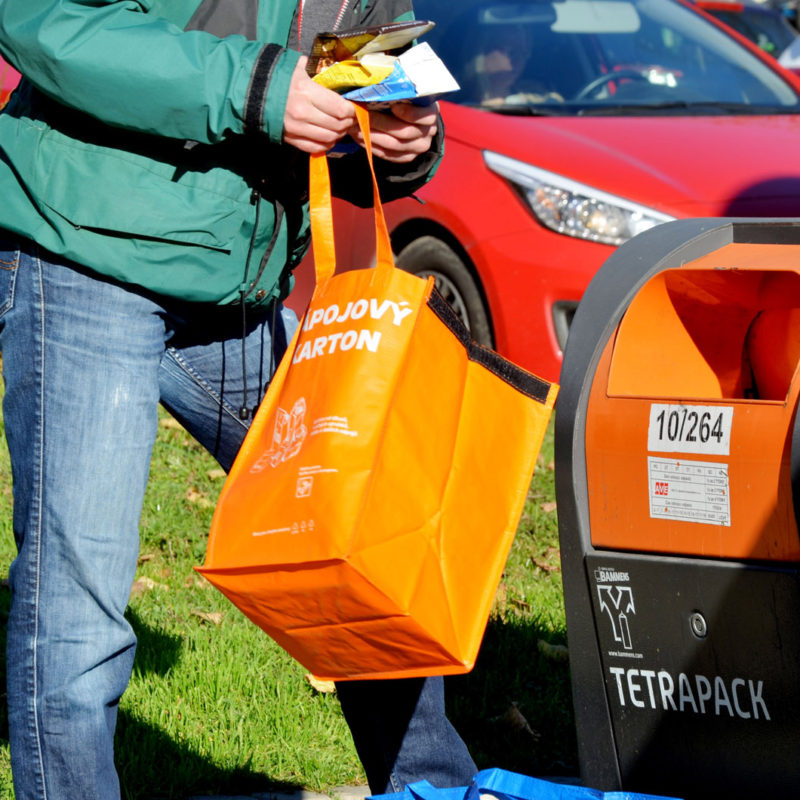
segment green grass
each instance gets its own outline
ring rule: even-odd
[[[202,562],[213,505],[224,480],[213,461],[174,421],[164,415],[160,427],[142,519],[140,561],[128,615],[140,639],[132,680],[121,703],[117,734],[117,761],[126,799],[183,798],[193,794],[243,794],[278,787],[303,787],[318,791],[366,781],[334,693],[317,691],[306,679],[304,670],[191,569]],[[532,774],[576,774],[577,768],[567,665],[560,647],[566,644],[553,483],[551,424],[476,667],[469,675],[448,679],[448,712],[481,767],[497,766]],[[14,551],[11,529],[11,481],[6,448],[0,449],[0,576],[6,576]],[[0,800],[12,798],[5,705],[0,706]],[[0,615],[6,619],[9,601],[7,587],[0,589]],[[4,679],[5,661],[0,655],[0,679]]]

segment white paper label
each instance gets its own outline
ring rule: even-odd
[[[730,451],[730,443],[733,412],[733,407],[655,403],[651,405],[648,433],[648,450],[659,452],[676,452],[718,455],[728,455]]]
[[[728,468],[727,464],[653,457],[648,457],[648,467],[650,506],[650,517],[726,526],[730,526],[730,506]]]

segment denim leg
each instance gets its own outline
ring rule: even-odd
[[[136,640],[124,615],[137,562],[139,517],[157,425],[158,368],[164,348],[164,323],[152,301],[58,263],[0,244],[0,343],[6,389],[3,408],[14,482],[14,532],[19,552],[9,572],[12,595],[7,648],[9,721],[12,765],[17,800],[61,799],[112,800],[119,797],[119,784],[113,762],[113,738],[118,702],[129,680]]]
[[[345,681],[337,683],[337,691],[345,717],[351,730],[356,748],[366,772],[370,788],[374,794],[400,792],[409,783],[425,779],[438,788],[469,785],[477,769],[463,741],[445,715],[443,677],[413,679],[369,681]]]
[[[245,408],[252,414],[261,398],[274,370],[284,353],[298,323],[293,311],[281,305],[258,316],[251,311],[244,332],[238,309],[198,307],[185,304],[175,307],[175,315],[168,320],[175,331],[160,368],[159,378],[162,403],[181,423],[217,460],[225,470],[230,468],[245,436],[250,421],[241,419],[240,409]]]

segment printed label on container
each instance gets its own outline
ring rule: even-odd
[[[650,517],[726,526],[730,526],[730,506],[728,464],[648,457]]]
[[[715,455],[728,455],[730,451],[730,443],[733,412],[733,407],[655,403],[651,405],[648,433],[648,450],[659,452],[676,452]]]

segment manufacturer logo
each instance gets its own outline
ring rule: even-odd
[[[662,481],[656,481],[654,485],[654,494],[657,496],[661,496],[665,497],[668,496],[669,490],[669,483]]]
[[[629,624],[629,616],[636,613],[632,588],[628,585],[619,585],[629,581],[629,573],[612,569],[599,568],[595,570],[595,577],[600,611],[609,617],[612,628],[613,640],[626,651],[633,651],[633,646]]]

